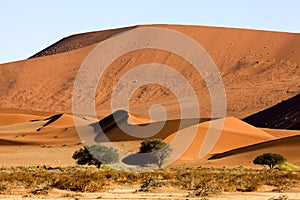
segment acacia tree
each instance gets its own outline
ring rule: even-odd
[[[253,161],[254,164],[263,165],[267,165],[271,168],[270,169],[274,168],[275,165],[278,165],[284,163],[286,160],[282,155],[274,153],[264,153],[264,154],[257,156]]]
[[[111,147],[104,146],[104,145],[95,144],[90,146],[86,145],[82,148],[74,153],[72,157],[74,159],[75,159],[77,164],[82,165],[88,164],[89,165],[94,165],[98,168],[100,168],[102,163],[109,164],[118,162],[119,158],[119,155],[117,150]]]
[[[172,150],[171,149],[170,145],[164,142],[160,139],[146,139],[141,143],[140,152],[141,153],[152,153],[149,155],[151,155],[150,157],[156,165],[160,168],[161,168],[164,163],[165,162],[167,157],[169,157]]]

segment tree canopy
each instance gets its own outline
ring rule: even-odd
[[[89,146],[87,145],[82,148],[74,153],[72,157],[72,158],[76,160],[77,164],[82,165],[88,164],[89,165],[95,165],[99,169],[102,163],[109,164],[118,162],[119,158],[119,155],[117,150],[111,147],[109,147],[102,145],[96,144]]]
[[[172,150],[171,149],[170,145],[169,145],[162,140],[160,139],[145,139],[141,144],[140,149],[140,153],[150,153],[151,156],[150,157],[153,162],[160,168],[162,167],[162,166],[165,162],[167,157],[169,157]]]
[[[264,153],[264,154],[257,156],[253,161],[254,164],[263,165],[267,165],[271,168],[270,169],[274,168],[275,165],[278,165],[284,163],[286,160],[282,155],[274,153]]]

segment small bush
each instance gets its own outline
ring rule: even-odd
[[[155,177],[151,177],[146,179],[145,179],[142,184],[139,190],[137,191],[144,191],[142,192],[151,191],[149,190],[153,187],[160,187],[165,184],[164,183],[164,182]]]
[[[270,200],[286,200],[289,198],[285,195],[281,195],[278,197],[274,197],[267,199]]]
[[[43,188],[40,188],[32,190],[31,193],[37,195],[47,195],[48,193],[49,188],[47,187]]]
[[[2,183],[0,183],[0,193],[1,195],[2,191],[4,191],[8,188]]]
[[[300,170],[300,167],[292,163],[286,162],[284,162],[284,163],[278,166],[277,169],[284,171],[293,171]]]

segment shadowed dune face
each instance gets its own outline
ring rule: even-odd
[[[136,27],[133,27],[135,26],[131,27],[127,27],[118,29],[106,30],[99,32],[92,32],[80,34],[71,35],[60,40],[50,46],[30,57],[29,59],[45,56],[53,55],[55,54],[62,53],[74,50],[98,43],[124,31],[130,30]]]
[[[276,104],[300,92],[299,73],[300,39],[299,34],[282,33],[196,26],[154,25],[152,26],[172,29],[187,35],[202,45],[211,56],[218,67],[224,81],[227,98],[227,115],[242,118]],[[3,84],[0,85],[0,107],[11,108],[17,108],[71,113],[71,100],[73,86],[76,74],[83,60],[96,45],[114,34],[120,34],[127,29],[74,35],[66,38],[37,55],[49,55],[27,60],[0,65],[0,78]],[[110,101],[112,92],[119,78],[135,66],[151,62],[159,63],[171,66],[187,78],[193,87],[200,103],[201,117],[210,118],[210,97],[202,78],[195,71],[187,61],[171,53],[153,49],[146,49],[142,51],[135,51],[122,56],[113,62],[99,84],[96,93],[96,109],[99,115],[110,115]],[[174,94],[166,88],[158,85],[145,85],[135,91],[130,100],[130,111],[147,117],[149,106],[155,103],[163,104],[168,112],[168,119],[178,119],[178,108]],[[133,30],[142,26],[127,28]]]
[[[125,121],[117,126],[115,125],[101,131],[96,131],[97,135],[95,138],[95,142],[104,142],[108,140],[112,142],[125,141],[133,141],[138,140],[138,141],[142,140],[146,138],[159,138],[163,139],[167,137],[175,132],[182,129],[199,123],[202,120],[196,119],[189,119],[191,120],[185,119],[187,120],[171,120],[164,122],[154,122],[150,124],[134,125],[129,124]],[[151,124],[151,128],[148,129],[148,131],[138,132],[138,128],[142,128],[147,126]],[[160,130],[156,132],[155,130]],[[155,132],[155,134],[152,133]]]
[[[35,143],[31,142],[22,142],[11,140],[0,139],[0,145],[3,146],[12,146],[17,145],[15,146],[28,145],[35,145]]]
[[[132,124],[129,123],[129,115],[127,111],[119,110],[96,123],[90,124],[89,126],[93,127],[95,135],[94,142],[104,142],[111,141],[109,142],[132,141],[139,141],[148,138],[159,138],[164,139],[178,130],[186,128],[200,123],[211,119],[182,119],[148,123]]]
[[[300,130],[300,94],[297,95],[274,106],[259,112],[248,117],[242,120],[244,121],[258,127],[266,128],[285,129],[296,130]]]

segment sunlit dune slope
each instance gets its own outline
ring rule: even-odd
[[[237,148],[275,139],[275,137],[255,127],[245,123],[233,117],[223,119],[219,119],[219,121],[223,120],[224,125],[216,129],[212,128],[213,132],[208,132],[208,127],[212,122],[210,121],[199,124],[194,138],[192,142],[184,154],[179,158],[182,160],[195,160],[199,159],[200,152],[203,145],[204,145],[205,137],[212,137],[214,136],[209,134],[220,134],[215,143],[211,140],[206,140],[210,149],[207,153],[211,155],[212,154],[219,153]],[[196,127],[189,127],[177,133],[175,133],[166,138],[165,141],[169,143],[175,138],[177,134],[185,134],[188,138],[192,135],[191,131]],[[173,148],[178,148],[177,146]]]
[[[34,56],[35,58],[16,62],[0,64],[0,107],[72,113],[72,94],[75,77],[80,65],[92,49],[103,40],[107,41],[112,36],[116,37],[129,31],[133,31],[138,28],[149,27],[160,27],[178,31],[197,41],[209,54],[218,67],[225,86],[227,98],[227,116],[242,118],[276,104],[297,94],[300,90],[299,74],[300,34],[249,30],[198,26],[164,25],[148,25],[98,32],[78,34],[67,37]],[[211,110],[210,97],[205,84],[201,77],[186,60],[170,52],[152,49],[147,49],[127,53],[113,62],[100,80],[95,96],[97,114],[104,116],[109,115],[111,95],[118,80],[129,70],[138,65],[148,63],[159,63],[171,66],[187,78],[195,91],[200,103],[201,117],[209,119]],[[167,111],[169,119],[176,119],[180,117],[179,106],[173,93],[165,87],[151,84],[142,86],[135,91],[130,99],[130,106],[131,112],[147,117],[149,106],[155,103],[162,104]],[[177,85],[184,92],[183,86]],[[93,71],[89,76],[93,77]],[[123,101],[127,101],[126,96]]]
[[[210,158],[211,162],[216,162],[222,163],[225,165],[231,162],[237,164],[239,161],[241,166],[246,163],[251,163],[254,158],[262,153],[266,153],[270,152],[282,154],[290,162],[292,162],[298,165],[300,164],[299,155],[299,149],[300,135],[295,135],[297,136],[293,136],[279,139],[265,142],[235,149],[230,151],[222,152],[224,153],[217,154]]]

